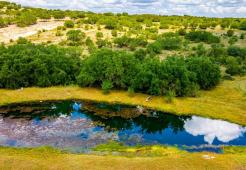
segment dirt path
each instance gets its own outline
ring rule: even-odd
[[[27,27],[22,28],[18,27],[15,25],[11,25],[5,28],[1,28],[0,31],[0,44],[1,42],[8,43],[12,38],[12,40],[16,40],[20,37],[26,37],[37,34],[38,32],[45,29],[46,30],[52,30],[58,27],[59,26],[61,26],[65,23],[62,21],[57,21],[51,20],[53,21],[43,22],[38,22],[37,24]]]

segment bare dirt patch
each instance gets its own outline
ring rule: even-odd
[[[5,28],[1,28],[0,31],[0,42],[7,43],[11,40],[16,40],[20,37],[26,37],[37,34],[39,32],[37,31],[48,30],[52,30],[58,27],[58,26],[62,26],[64,23],[64,21],[58,21],[50,20],[52,21],[44,22],[38,22],[37,24],[27,27],[22,28],[18,27],[15,25],[11,25]]]

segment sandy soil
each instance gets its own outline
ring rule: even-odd
[[[20,37],[26,37],[37,34],[39,30],[52,30],[58,27],[58,26],[62,26],[64,23],[64,21],[55,21],[51,20],[53,21],[43,22],[38,22],[37,24],[27,27],[22,28],[18,27],[15,25],[11,25],[5,28],[1,28],[0,31],[0,42],[8,43],[12,38],[12,40],[16,40]]]

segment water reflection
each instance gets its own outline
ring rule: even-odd
[[[204,139],[207,143],[212,144],[216,137],[219,141],[226,143],[243,136],[246,131],[246,128],[244,127],[239,126],[239,125],[220,120],[212,120],[207,118],[203,118],[195,116],[193,116],[192,119],[185,121],[185,123],[184,127],[186,131],[194,136],[203,135]]]
[[[190,117],[184,116],[177,116],[161,112],[143,109],[140,113],[137,108],[123,105],[110,105],[102,103],[81,102],[61,101],[63,102],[39,103],[20,105],[13,105],[0,108],[0,145],[9,146],[35,146],[48,145],[63,148],[90,148],[98,144],[105,143],[111,140],[115,140],[130,145],[143,144],[141,145],[154,144],[181,145],[203,148],[202,146],[209,144],[214,146],[227,145],[246,145],[246,128],[226,121],[208,119],[195,116]]]

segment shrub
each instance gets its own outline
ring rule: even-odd
[[[228,55],[236,57],[239,57],[243,59],[246,57],[246,48],[242,48],[235,46],[230,46],[230,48],[229,46],[227,50],[228,54]]]
[[[6,27],[8,25],[4,19],[2,18],[0,18],[0,28]]]
[[[53,17],[56,19],[64,19],[65,17],[65,13],[63,11],[57,10],[53,12]]]
[[[103,38],[103,33],[101,32],[97,32],[96,34],[96,38],[99,38],[97,39],[102,38]]]
[[[105,82],[104,80],[101,86],[104,94],[109,94],[110,90],[114,87],[113,86],[111,82],[106,80]]]
[[[62,32],[58,30],[56,33],[56,36],[63,36]]]
[[[78,45],[81,45],[82,41],[86,36],[85,33],[81,32],[83,31],[77,30],[71,30],[67,32],[67,40],[71,42],[68,43],[71,45],[76,45],[74,46]]]
[[[166,94],[166,102],[168,103],[172,103],[175,97],[176,96],[175,91],[171,90],[168,90]]]
[[[117,46],[121,48],[124,47],[128,47],[132,49],[133,50],[137,47],[144,47],[148,44],[147,40],[144,40],[146,39],[140,37],[136,38],[132,38],[125,36],[121,36],[123,37],[116,38],[114,39],[114,43],[118,45]]]
[[[182,40],[178,37],[166,37],[156,40],[159,41],[160,45],[161,43],[161,48],[165,50],[176,50],[181,48],[182,44]]]
[[[198,44],[198,46],[196,48],[196,55],[199,56],[206,56],[207,55],[207,51],[203,43],[202,43]]]
[[[234,36],[230,37],[230,38],[228,42],[231,46],[232,45],[235,44],[238,40],[237,36]]]
[[[68,28],[74,28],[74,22],[71,20],[67,20],[64,22],[64,26]]]
[[[20,37],[19,39],[18,37],[17,44],[26,44],[30,43],[26,38]]]
[[[112,30],[111,33],[113,37],[117,37],[118,34],[116,30]]]
[[[186,39],[197,42],[215,43],[219,43],[220,42],[220,38],[216,36],[215,37],[212,33],[204,31],[193,31],[188,33],[187,33],[185,37]]]
[[[232,30],[228,30],[227,32],[227,36],[230,37],[232,37],[234,35],[234,31]]]
[[[37,18],[33,15],[31,13],[25,12],[26,13],[22,13],[17,19],[17,26],[21,27],[25,27],[31,25],[36,24],[37,20]]]
[[[209,52],[209,56],[215,57],[226,56],[227,54],[227,52],[225,48],[220,44],[213,44],[212,43],[211,48]]]
[[[180,29],[179,28],[178,33],[179,35],[184,36],[186,35],[186,29],[182,29],[184,28]]]
[[[226,73],[230,74],[231,75],[238,75],[243,73],[243,69],[242,67],[238,62],[236,58],[230,57],[228,59],[227,57],[226,64]]]
[[[157,42],[152,43],[147,46],[147,52],[149,53],[160,54],[162,51],[162,47],[160,43],[161,42],[155,41]]]
[[[115,29],[117,26],[117,22],[113,20],[107,20],[105,24],[105,28],[111,30]]]
[[[240,35],[240,39],[245,39],[245,33],[241,33]]]
[[[130,87],[129,87],[127,91],[128,92],[128,96],[133,97],[135,92],[134,88]]]
[[[246,20],[242,22],[239,27],[241,30],[246,30]]]
[[[107,47],[111,47],[112,45],[110,41],[101,39],[98,39],[96,43],[99,49],[100,48]]]

